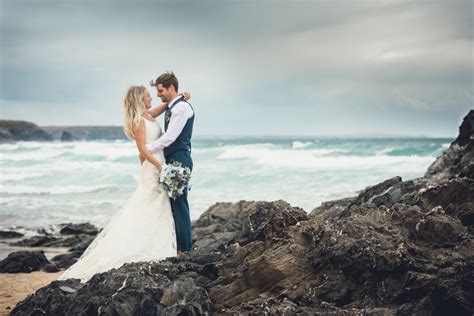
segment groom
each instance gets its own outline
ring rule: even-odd
[[[147,149],[153,153],[163,149],[167,165],[177,161],[181,163],[183,167],[189,167],[192,171],[193,163],[191,156],[191,141],[194,119],[194,111],[191,105],[183,99],[181,95],[178,95],[178,81],[175,75],[171,72],[160,75],[151,85],[157,88],[157,95],[164,102],[169,103],[165,113],[165,133],[158,139],[154,142],[146,145]],[[190,251],[192,248],[192,238],[191,223],[188,200],[187,201],[188,190],[184,190],[184,194],[177,198],[170,200],[176,229],[178,257],[184,251]]]

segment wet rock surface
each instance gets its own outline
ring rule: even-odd
[[[93,225],[89,223],[80,223],[78,224],[68,223],[60,230],[60,234],[65,235],[79,235],[83,234],[90,235],[94,236],[98,234],[98,229]]]
[[[84,250],[92,241],[99,231],[96,227],[89,223],[85,223],[73,224],[69,223],[67,224],[60,224],[61,229],[60,229],[59,233],[53,234],[45,229],[41,229],[37,232],[41,235],[37,235],[9,243],[13,246],[34,247],[71,247],[71,250]]]
[[[45,267],[49,262],[45,256],[43,251],[18,251],[9,254],[4,260],[0,261],[0,273],[28,273],[34,271],[38,271]]]
[[[428,169],[425,176],[429,181],[437,183],[437,181],[446,180],[455,176],[467,176],[473,179],[474,165],[474,110],[471,110],[464,119],[460,127],[458,136],[442,156],[437,159]]]
[[[56,281],[40,290],[17,305],[11,315],[27,315],[41,312],[51,315],[104,315],[215,314],[224,313],[277,314],[390,315],[399,314],[472,315],[474,311],[474,250],[473,231],[474,179],[472,175],[472,114],[471,110],[461,126],[460,136],[451,146],[430,168],[425,177],[408,181],[395,177],[360,191],[357,196],[323,203],[309,214],[283,201],[259,202],[217,203],[193,223],[194,250],[179,257],[156,262],[131,263],[104,273],[96,274],[88,283],[80,284],[78,280]]]
[[[0,231],[0,239],[9,239],[20,238],[24,236],[23,234],[15,231]]]

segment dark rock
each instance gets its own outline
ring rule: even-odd
[[[474,214],[474,181],[460,178],[454,178],[443,182],[442,182],[434,186],[429,186],[419,192],[419,204],[426,209],[431,209],[435,207],[440,206],[444,209],[447,214],[457,217],[464,225],[473,228]]]
[[[408,194],[414,191],[416,187],[415,183],[412,181],[403,182],[401,177],[394,177],[384,181],[374,186],[369,187],[365,189],[359,194],[357,198],[348,208],[352,205],[360,205],[366,203],[377,207],[382,206],[389,207],[398,202]]]
[[[212,206],[205,212],[192,224],[193,230],[193,243],[194,247],[215,249],[221,246],[227,245],[237,241],[243,242],[253,234],[265,234],[264,229],[269,233],[270,230],[275,232],[295,221],[307,220],[307,214],[301,209],[295,212],[289,211],[297,208],[292,208],[286,201],[264,202],[260,201],[254,202],[241,201],[237,203],[218,203]],[[271,228],[268,222],[260,223],[259,220],[263,215],[269,213],[266,218],[272,218],[273,222]],[[274,217],[275,211],[283,208],[289,212],[280,214],[285,214],[285,218]]]
[[[325,219],[329,220],[332,218],[339,218],[343,211],[345,210],[356,201],[357,197],[348,197],[350,198],[345,198],[337,200],[330,201],[324,202],[318,207],[312,210],[309,215],[310,218],[317,216],[319,216]]]
[[[30,296],[16,306],[10,315],[31,315],[40,310],[49,315],[85,315],[97,313],[104,315],[196,315],[210,314],[210,300],[207,292],[203,286],[210,283],[215,276],[205,265],[192,260],[193,256],[188,254],[186,262],[175,257],[173,261],[165,260],[159,263],[137,263],[125,264],[119,269],[114,269],[104,273],[96,274],[89,282],[84,285],[77,280],[54,281],[49,285],[37,291],[34,295]],[[210,258],[207,254],[195,250],[194,254],[199,258],[205,257]]]
[[[70,307],[66,305],[71,303],[68,297],[72,294],[65,292],[60,289],[61,286],[66,286],[75,289],[79,288],[82,286],[78,280],[74,279],[70,279],[65,281],[54,281],[47,286],[39,289],[34,295],[30,295],[24,300],[16,305],[16,306],[12,311],[10,315],[73,315],[68,313],[63,313]],[[97,316],[97,309],[93,310],[91,308],[90,313],[94,312]]]
[[[199,248],[217,248],[221,246],[243,238],[250,233],[250,225],[248,217],[257,207],[266,202],[253,202],[241,201],[237,203],[218,203],[212,206],[200,216],[197,220],[192,223],[193,235],[193,246]]]
[[[415,183],[415,181],[409,181],[403,182],[400,177],[394,177],[376,185],[368,187],[360,192],[357,197],[351,197],[332,201],[324,202],[318,207],[312,210],[309,215],[310,217],[319,216],[329,221],[335,221],[342,216],[347,216],[350,211],[361,211],[363,212],[374,207],[389,207],[400,201],[404,201],[410,204],[417,202],[418,197],[413,194],[420,185]],[[365,204],[365,208],[361,206]]]
[[[24,272],[28,273],[33,271],[37,271],[41,269],[49,263],[49,262],[45,256],[43,251],[18,251],[9,254],[4,260],[0,261],[0,273],[15,273]]]
[[[357,200],[353,204],[369,203],[373,203],[375,199],[376,199],[384,195],[390,194],[390,191],[394,191],[392,189],[402,185],[402,178],[397,176],[365,189],[359,194]],[[375,205],[380,205],[379,203]]]
[[[90,242],[92,236],[82,234],[80,235],[75,235],[66,237],[49,235],[50,236],[35,236],[12,243],[10,244],[14,246],[35,247],[73,247],[82,243]]]
[[[424,176],[431,182],[437,182],[451,178],[457,175],[467,176],[471,179],[473,179],[474,149],[474,110],[470,110],[464,119],[459,129],[459,135],[451,144],[449,148],[431,164]]]
[[[51,227],[44,228],[40,228],[36,229],[36,231],[39,235],[50,236],[55,235],[54,228],[50,226]]]
[[[79,259],[83,252],[83,250],[75,250],[77,251],[73,251],[58,255],[52,258],[51,261],[55,263],[60,269],[65,269],[70,267],[71,266]]]
[[[424,240],[433,244],[450,244],[454,245],[463,238],[467,238],[467,232],[458,219],[446,215],[442,207],[439,206],[426,213],[423,217],[415,226],[415,230],[422,240]]]
[[[60,140],[64,142],[72,141],[73,139],[72,134],[66,131],[63,131],[61,135]]]
[[[308,220],[308,217],[306,213],[303,209],[293,207],[283,200],[279,200],[279,201],[263,203],[256,208],[248,217],[250,222],[250,236],[247,237],[251,240],[268,240],[273,238],[277,239],[283,232],[286,228],[295,225],[299,222]]]
[[[51,245],[51,243],[57,242],[57,241],[61,239],[53,236],[35,236],[28,238],[12,243],[10,244],[14,246],[35,247],[39,247]]]
[[[53,247],[75,247],[80,245],[83,243],[90,243],[94,238],[94,236],[87,235],[83,234],[79,235],[75,235],[69,236],[65,238],[62,237],[55,241],[46,244],[46,246]]]
[[[0,120],[0,142],[11,141],[52,141],[52,136],[44,130],[33,123],[25,121],[4,120]]]
[[[92,235],[94,236],[98,234],[98,229],[93,225],[89,223],[80,223],[76,224],[70,223],[69,224],[65,224],[65,226],[60,230],[60,234],[65,235],[76,235],[83,234]]]
[[[47,265],[43,267],[42,271],[50,273],[54,273],[60,271],[59,267],[54,263],[51,263],[47,264]]]
[[[80,235],[78,236],[83,236],[85,237],[80,237],[81,239],[82,240],[67,251],[84,251],[92,242],[95,238],[94,236],[84,235]]]
[[[22,233],[20,233],[13,231],[0,231],[0,239],[7,239],[20,238],[24,236]]]

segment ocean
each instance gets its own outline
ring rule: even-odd
[[[282,199],[309,212],[324,201],[355,195],[359,190],[394,176],[401,176],[404,181],[422,176],[428,167],[449,145],[452,139],[442,138],[420,138],[366,139],[290,137],[202,138],[196,137],[193,141],[193,152],[194,168],[189,197],[192,220],[196,219],[210,206],[217,202],[235,202],[241,200],[273,200]],[[139,163],[135,143],[128,141],[95,141],[57,142],[20,142],[12,144],[0,144],[0,230],[13,229],[32,235],[37,228],[52,227],[59,223],[76,222],[90,222],[102,228],[114,213],[118,211],[135,189],[138,181]]]

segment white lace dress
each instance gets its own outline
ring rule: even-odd
[[[90,279],[94,274],[122,266],[125,263],[143,261],[157,261],[177,255],[176,234],[169,198],[163,188],[158,184],[159,170],[146,160],[141,167],[138,187],[122,208],[118,211],[85,251],[76,263],[67,269],[58,280],[77,278],[84,282]],[[146,130],[146,142],[150,143],[160,137],[162,133],[159,123],[145,120]],[[159,151],[153,155],[160,161],[165,162],[163,151]]]

